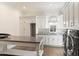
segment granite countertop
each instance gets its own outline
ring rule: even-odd
[[[5,39],[0,39],[0,42],[5,42],[1,44],[4,44],[3,46],[4,48],[7,49],[7,52],[4,51],[5,53],[8,53],[8,54],[13,54],[13,55],[25,55],[25,53],[24,53],[26,51],[27,52],[27,51],[36,51],[35,53],[37,52],[37,49],[39,49],[39,45],[42,39],[42,37],[37,37],[37,36],[36,37],[30,37],[30,36],[9,36],[8,38],[5,38]],[[12,42],[16,42],[16,43],[19,42],[19,43],[33,43],[32,45],[34,46],[31,46],[28,44],[26,46],[25,45],[21,45],[21,44],[14,44],[15,46],[13,47],[10,46],[10,44],[8,44],[9,41],[11,44]],[[8,46],[5,43],[7,43],[8,44]],[[6,48],[6,46],[8,47]],[[36,44],[38,44],[36,45]],[[10,49],[10,48],[12,48]],[[15,52],[15,51],[17,51]],[[26,54],[27,55],[27,53]],[[34,44],[35,44],[35,45]],[[10,48],[9,48],[10,47]],[[19,51],[19,52],[18,51]]]
[[[24,36],[9,36],[8,38],[0,39],[0,41],[8,41],[13,42],[17,42],[30,43],[40,43],[40,42],[42,39],[42,37],[36,37]]]

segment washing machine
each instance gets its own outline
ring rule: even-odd
[[[63,36],[64,46],[64,55],[67,56],[79,56],[79,30],[73,29],[66,29],[66,30]]]

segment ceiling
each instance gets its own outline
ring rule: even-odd
[[[46,16],[51,15],[57,15],[58,14],[60,9],[64,6],[65,2],[6,2],[6,4],[16,9],[20,10],[23,15],[33,15],[31,16],[36,15],[38,16],[39,15],[48,15]]]

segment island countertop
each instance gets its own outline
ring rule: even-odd
[[[17,42],[30,43],[40,43],[40,42],[42,39],[42,37],[37,37],[36,35],[36,37],[24,36],[9,36],[8,38],[0,39],[0,41],[6,41],[13,42]]]
[[[39,55],[43,54],[43,52],[42,48],[43,50],[42,46],[43,46],[41,42],[42,39],[42,37],[37,37],[39,36],[34,37],[26,36],[9,36],[9,37],[4,39],[0,39],[0,43],[2,48],[1,54],[7,54],[18,55],[22,55],[20,56],[25,55],[31,55],[29,56],[33,55],[37,56],[35,55]],[[41,43],[41,46],[40,44]],[[42,52],[39,52],[40,51]]]

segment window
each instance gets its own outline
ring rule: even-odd
[[[56,32],[56,25],[50,25],[50,32]]]

